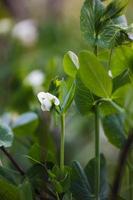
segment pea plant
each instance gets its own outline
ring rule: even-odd
[[[133,157],[132,153],[133,115],[133,48],[132,44],[133,36],[133,24],[128,25],[126,18],[124,14],[129,0],[106,1],[98,0],[85,0],[81,10],[80,25],[82,34],[88,45],[88,50],[82,50],[77,56],[74,52],[69,51],[64,55],[63,62],[65,77],[56,77],[51,81],[48,91],[40,91],[37,96],[41,106],[41,111],[32,112],[21,115],[16,122],[11,123],[10,127],[1,123],[0,128],[0,149],[10,161],[11,169],[4,168],[3,164],[0,167],[0,196],[2,200],[31,200],[35,199],[64,200],[108,200],[110,199],[119,200],[125,199],[119,191],[121,182],[124,175],[124,169],[128,169],[128,193],[126,197],[127,200],[133,200]],[[69,165],[65,165],[65,144],[66,116],[71,111],[70,106],[76,106],[79,113],[88,119],[88,124],[90,123],[89,118],[90,114],[94,116],[95,150],[94,158],[90,160],[86,159],[86,165],[84,169],[78,161],[74,161]],[[38,159],[38,151],[36,147],[37,136],[33,133],[36,129],[41,133],[44,129],[43,124],[39,123],[44,113],[51,116],[58,121],[60,132],[60,152],[59,161],[53,158],[49,159],[48,157],[43,161]],[[110,143],[120,150],[121,158],[116,175],[114,173],[114,185],[108,181],[108,169],[106,163],[106,159],[100,148],[101,131],[103,132]],[[34,144],[26,156],[33,164],[27,169],[22,169],[20,164],[18,164],[13,156],[8,152],[7,148],[12,146],[14,137],[21,140],[21,133],[29,134],[30,144]],[[50,133],[45,126],[45,134]],[[118,191],[115,193],[116,187]]]

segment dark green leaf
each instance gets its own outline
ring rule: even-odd
[[[126,141],[126,134],[124,130],[124,125],[123,118],[122,116],[117,114],[112,114],[114,115],[107,116],[104,118],[102,120],[104,132],[110,143],[119,148],[122,148]]]
[[[106,163],[105,159],[103,155],[101,155],[100,158],[100,199],[103,200],[107,199],[108,198],[109,190],[109,186],[107,182],[107,174]],[[91,160],[90,160],[85,168],[85,172],[87,176],[89,182],[91,186],[91,190],[94,195],[95,195],[96,187],[95,189],[96,184],[95,179],[96,181],[95,176],[95,172],[96,160],[95,158]]]
[[[109,98],[111,94],[112,90],[112,81],[110,77],[109,77],[107,72],[99,61],[95,55],[89,52],[85,51],[81,52],[79,57],[80,65],[80,74],[82,82],[83,82],[88,89],[96,95],[100,97],[102,97]]]
[[[10,127],[4,124],[1,124],[0,122],[0,147],[4,146],[5,147],[10,147],[12,145],[13,139],[13,133]]]
[[[1,180],[0,178],[0,199],[3,200],[21,200],[19,194],[19,192],[18,187],[11,184],[4,180]]]
[[[76,200],[82,200],[80,199],[89,200],[87,199],[91,200],[95,199],[95,168],[96,162],[95,158],[91,160],[90,160],[84,170],[83,169],[77,161],[73,162],[71,180],[71,189],[73,196]],[[106,200],[108,196],[109,188],[107,181],[107,179],[106,164],[105,159],[102,154],[100,158],[101,161],[100,166],[100,200]]]
[[[73,195],[76,200],[80,200],[82,199],[86,200],[94,198],[94,194],[93,197],[91,193],[91,188],[90,183],[89,183],[86,175],[83,169],[78,162],[74,161],[76,162],[73,162],[72,170],[71,179],[71,191]]]
[[[93,106],[94,100],[93,94],[90,91],[86,86],[85,88],[85,86],[81,80],[79,76],[78,76],[76,80],[76,84],[75,97],[75,102],[78,109],[81,114],[84,115],[88,114]]]
[[[13,184],[17,184],[19,179],[20,182],[20,174],[16,171],[10,169],[0,166],[0,178],[3,179],[7,180],[11,183]]]

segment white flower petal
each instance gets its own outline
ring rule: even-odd
[[[39,94],[37,95],[39,100],[41,104],[41,109],[44,111],[51,111],[49,110],[51,109],[53,102],[55,106],[58,106],[60,103],[59,99],[55,96],[47,92],[48,93],[43,92],[39,92],[41,93],[37,93]]]
[[[46,99],[47,99],[47,93],[43,92],[39,92],[37,96],[41,104],[42,102],[43,104],[43,100]]]

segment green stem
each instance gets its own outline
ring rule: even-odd
[[[96,200],[97,200],[101,199],[99,198],[100,188],[100,134],[99,119],[99,110],[98,105],[96,105],[95,110],[95,152],[96,166],[95,171],[96,169],[95,174],[95,181],[96,187],[95,186],[96,191],[95,189]]]
[[[128,165],[129,173],[129,189],[130,187],[129,194],[129,200],[133,200],[133,169],[129,166]],[[129,161],[132,161],[132,149],[131,152],[129,154]]]
[[[60,152],[60,168],[63,173],[64,170],[64,150],[65,136],[65,114],[62,114],[61,117],[61,137]]]

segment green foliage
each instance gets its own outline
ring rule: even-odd
[[[1,146],[6,147],[10,147],[12,145],[13,139],[13,133],[10,127],[4,124],[0,123],[0,147],[3,147]]]
[[[73,79],[69,79],[66,81],[62,80],[60,88],[59,96],[60,102],[61,100],[60,109],[61,109],[61,113],[65,113],[67,111],[71,104],[73,100],[75,92],[75,81]]]
[[[86,165],[85,169],[82,168],[79,163],[75,161],[72,166],[71,185],[71,190],[73,195],[76,200],[80,200],[82,199],[86,200],[90,199],[90,200],[95,198],[95,166],[96,162],[95,158],[91,160],[90,160],[88,164]],[[106,164],[105,159],[102,154],[101,156],[100,173],[101,180],[100,178],[100,199],[103,200],[107,199],[108,195],[109,189],[106,177]]]
[[[80,73],[81,79],[87,88],[96,95],[100,97],[109,98],[112,92],[112,81],[110,77],[108,76],[107,72],[99,61],[95,55],[87,51],[82,51],[79,56],[80,68]]]
[[[26,180],[23,182],[24,183],[19,186],[20,194],[20,200],[33,200],[31,186],[29,182],[27,181],[29,180]]]
[[[75,102],[77,107],[79,111],[82,115],[87,115],[90,111],[93,106],[94,102],[94,97],[93,95],[87,87],[85,87],[85,86],[81,80],[79,76],[77,76],[76,81],[75,99]]]
[[[121,26],[121,22],[119,23],[118,24],[119,20],[117,20],[118,17],[123,14],[123,10],[127,4],[127,0],[126,2],[121,0],[116,2],[115,0],[110,2],[106,7],[103,2],[100,1],[102,0],[96,0],[90,1],[92,0],[86,0],[81,10],[81,19],[80,17],[81,31],[83,32],[84,36],[92,47],[98,46],[104,48],[108,47],[112,47],[123,42],[123,41],[128,40],[128,37],[125,30],[124,31],[124,27]]]
[[[73,77],[73,79],[76,75],[77,71],[79,68],[79,63],[77,55],[72,52],[73,51],[68,51],[65,55],[63,60],[63,64],[65,73],[71,77]]]
[[[20,200],[19,191],[17,186],[15,186],[4,180],[0,179],[0,199],[5,200]]]
[[[119,148],[122,148],[126,141],[126,132],[124,130],[124,122],[122,116],[117,114],[112,114],[114,115],[110,115],[103,118],[102,121],[105,134],[108,139],[110,143]]]
[[[28,135],[34,133],[34,132],[36,129],[38,125],[38,117],[35,113],[31,112],[27,112],[29,113],[25,113],[19,116],[15,122],[14,122],[12,126],[13,128],[14,133],[17,134],[24,135]]]
[[[132,67],[133,57],[133,50],[129,47],[125,46],[121,46],[116,48],[115,49],[112,56],[111,61],[111,69],[113,77],[115,77],[119,75],[127,69],[130,69]]]

